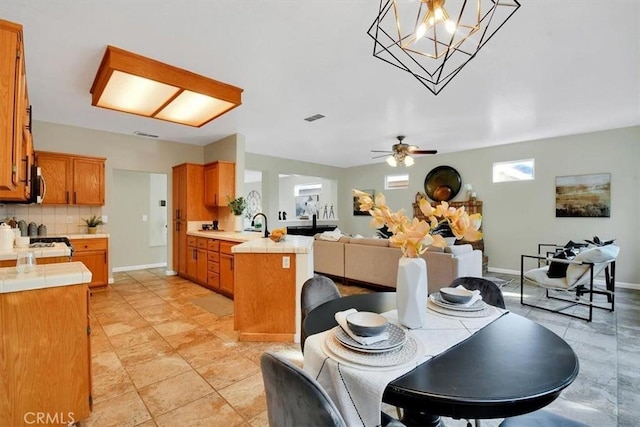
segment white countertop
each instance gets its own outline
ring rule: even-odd
[[[192,230],[187,232],[187,236],[192,236],[237,242],[241,243],[263,238],[263,232],[238,232],[216,231],[206,231]]]
[[[0,261],[9,260],[17,260],[17,253],[23,251],[30,251],[35,253],[36,258],[43,258],[65,256],[70,256],[70,248],[66,244],[62,243],[54,243],[54,247],[30,248],[16,248],[5,250],[0,250]]]
[[[312,253],[314,238],[309,236],[291,235],[286,235],[284,239],[279,242],[275,242],[268,238],[260,238],[251,240],[233,247],[232,250],[233,253],[296,253],[303,254]]]
[[[66,237],[70,239],[82,239],[103,238],[109,238],[109,234],[107,233],[98,233],[94,234],[64,234],[56,235],[54,236],[61,237]]]
[[[53,264],[37,265],[34,272],[26,273],[18,273],[15,267],[0,268],[0,293],[6,293],[62,286],[90,283],[92,278],[92,272],[81,262],[66,262]]]

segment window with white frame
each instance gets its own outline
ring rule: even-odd
[[[493,165],[493,183],[533,180],[535,176],[534,171],[535,162],[534,159],[524,159],[522,160],[500,162],[495,162]]]
[[[404,189],[409,188],[409,174],[395,174],[393,175],[385,175],[385,190],[400,189]]]

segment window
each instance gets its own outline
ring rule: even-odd
[[[322,183],[316,183],[314,184],[300,184],[294,186],[294,196],[300,196],[317,195],[322,193]]]
[[[405,189],[409,187],[409,174],[396,174],[394,175],[385,175],[385,190],[398,189]]]
[[[534,159],[525,159],[521,160],[502,162],[497,162],[493,164],[493,183],[515,181],[534,180]]]

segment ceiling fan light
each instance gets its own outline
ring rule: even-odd
[[[389,156],[386,160],[387,164],[392,167],[396,167],[397,166],[397,162],[394,156]]]
[[[413,157],[412,157],[408,155],[404,157],[404,163],[406,167],[410,167],[411,166],[415,163]]]

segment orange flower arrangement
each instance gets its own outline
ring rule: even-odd
[[[447,202],[443,202],[434,208],[426,199],[420,200],[420,209],[429,221],[408,218],[403,209],[393,212],[386,204],[386,199],[382,193],[376,194],[375,200],[367,193],[354,189],[353,194],[358,197],[360,211],[369,212],[372,217],[371,226],[378,229],[386,225],[393,236],[389,239],[392,246],[401,248],[404,257],[415,258],[425,252],[428,246],[444,247],[448,245],[441,235],[432,235],[433,231],[440,225],[447,223],[456,239],[464,239],[468,241],[476,241],[483,237],[479,229],[483,217],[479,214],[469,215],[463,207],[457,209],[450,207]]]

